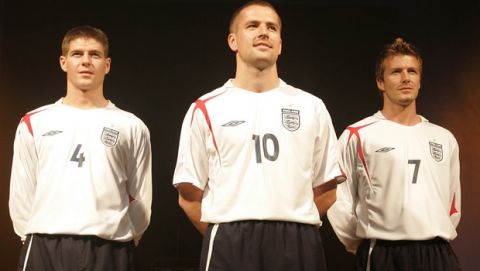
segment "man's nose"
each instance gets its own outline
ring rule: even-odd
[[[259,37],[266,38],[268,38],[269,37],[268,32],[269,34],[268,29],[269,28],[265,25],[261,25],[258,27],[259,33]]]
[[[85,53],[84,55],[83,53],[81,60],[82,64],[90,64],[91,62],[91,56],[89,54]]]
[[[401,73],[402,77],[402,82],[410,82],[411,80],[411,79],[410,75],[408,71],[404,71]]]

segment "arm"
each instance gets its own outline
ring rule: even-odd
[[[450,170],[451,177],[450,175],[450,213],[449,211],[451,221],[455,228],[457,227],[460,221],[461,215],[461,197],[460,172],[459,151],[458,144],[455,139],[453,145],[454,147],[451,153]]]
[[[26,237],[26,229],[31,215],[31,211],[35,194],[36,184],[36,176],[38,163],[33,135],[29,131],[27,125],[22,121],[18,126],[15,138],[10,185],[9,206],[10,215],[12,220],[15,233],[24,241]]]
[[[320,215],[321,216],[325,216],[323,215],[327,214],[327,210],[333,205],[336,200],[336,193],[337,181],[334,179],[322,184],[322,185],[318,186],[313,189],[314,193],[314,200]]]
[[[210,130],[205,127],[205,122],[201,113],[194,114],[196,105],[192,104],[187,113],[184,119],[182,126],[179,145],[178,156],[173,179],[173,183],[179,193],[178,203],[189,219],[200,233],[204,234],[207,228],[208,223],[201,222],[201,207],[203,196],[203,189],[207,184],[209,177],[209,168],[208,153],[205,145],[206,132]]]
[[[318,116],[319,124],[318,134],[315,141],[313,162],[314,160],[314,176],[313,187],[314,201],[319,212],[320,216],[324,216],[332,205],[336,200],[336,190],[337,184],[345,180],[339,164],[339,157],[337,137],[329,114],[323,104]]]
[[[179,183],[176,187],[179,192],[179,204],[189,219],[195,227],[202,235],[206,232],[208,224],[200,221],[201,217],[201,202],[202,204],[203,191],[193,185],[189,183]]]
[[[345,245],[347,251],[354,253],[362,240],[356,236],[357,219],[355,211],[357,203],[357,192],[356,180],[354,171],[355,167],[357,154],[356,152],[357,148],[352,136],[349,142],[349,132],[347,129],[341,136],[339,140],[339,146],[341,153],[342,167],[346,175],[347,179],[345,182],[338,184],[336,194],[336,201],[328,211],[328,218],[331,225],[340,241]]]
[[[134,241],[137,245],[150,222],[151,216],[152,192],[152,178],[151,163],[152,163],[150,139],[148,128],[142,123],[132,140],[134,141],[134,145],[128,165],[128,172],[127,191],[130,199],[129,206],[129,211],[130,220],[133,226]]]

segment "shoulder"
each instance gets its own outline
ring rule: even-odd
[[[363,133],[363,135],[366,133],[372,134],[370,133],[372,132],[370,128],[377,126],[377,128],[379,123],[382,123],[382,119],[377,117],[375,113],[374,115],[366,117],[352,124],[347,126],[342,133],[340,138],[343,139],[348,139],[348,142],[353,135],[356,138],[360,137]],[[375,132],[372,133],[375,134]]]
[[[301,89],[288,84],[282,81],[281,85],[280,90],[283,95],[287,95],[300,101],[305,104],[309,104],[317,108],[322,110],[326,110],[326,106],[322,99],[321,98],[316,96],[310,92]]]
[[[456,141],[456,139],[452,132],[447,129],[443,127],[426,120],[425,118],[424,125],[425,129],[428,129],[432,131],[432,133],[439,135],[441,135],[449,138],[449,140],[457,142]]]
[[[42,122],[46,119],[53,118],[60,115],[61,117],[62,113],[56,115],[55,110],[59,108],[58,103],[60,102],[56,101],[58,102],[42,106],[28,112],[21,118],[19,126],[23,123],[27,126],[31,133],[32,133],[32,123],[38,121]]]
[[[58,108],[57,103],[53,103],[51,104],[45,105],[37,108],[26,113],[25,113],[23,117],[27,117],[35,115],[42,112],[46,112],[53,109]]]
[[[429,129],[434,129],[440,132],[452,135],[453,137],[453,134],[447,129],[426,119],[423,117],[422,116],[422,121],[425,127]]]
[[[364,118],[350,125],[348,125],[346,129],[352,128],[356,128],[365,127],[382,121],[382,119],[377,117],[374,115],[372,115]]]
[[[232,88],[234,86],[230,86],[229,82],[228,82],[223,85],[217,88],[206,93],[199,97],[196,101],[208,101],[214,98],[223,94],[228,91],[228,89]]]
[[[122,109],[111,103],[112,104],[108,105],[106,109],[108,113],[112,115],[113,119],[114,118],[123,124],[130,127],[148,131],[147,125],[143,122],[144,121],[134,114],[128,111]]]
[[[297,87],[295,87],[285,82],[281,81],[281,85],[280,88],[282,92],[283,93],[287,95],[302,97],[302,98],[309,99],[316,102],[323,102],[320,98],[314,95],[308,91],[303,90]]]

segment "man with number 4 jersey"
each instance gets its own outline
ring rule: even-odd
[[[138,242],[149,224],[151,209],[151,152],[149,132],[144,123],[134,115],[118,108],[103,96],[103,81],[110,68],[111,61],[108,55],[108,39],[102,30],[89,26],[79,26],[68,31],[63,39],[60,66],[67,76],[67,95],[54,103],[29,112],[20,120],[15,139],[9,203],[10,213],[15,231],[24,243],[17,270],[135,270],[134,255],[134,242]]]
[[[264,1],[251,1],[239,8],[232,16],[228,38],[229,47],[236,53],[236,75],[222,86],[202,96],[191,105],[184,119],[181,133],[178,157],[173,182],[179,192],[179,203],[196,228],[204,235],[200,266],[200,270],[326,270],[323,247],[318,228],[321,224],[320,218],[335,200],[336,183],[343,180],[338,160],[336,135],[328,112],[324,104],[319,98],[287,84],[278,77],[276,63],[281,51],[281,20],[272,5]]]
[[[424,271],[459,270],[459,264],[449,242],[455,238],[461,212],[460,204],[459,155],[458,145],[453,135],[447,130],[430,122],[416,113],[416,100],[420,86],[422,70],[422,59],[414,46],[398,38],[392,44],[388,44],[379,55],[376,66],[376,83],[383,96],[384,104],[382,110],[350,126],[344,131],[339,140],[347,181],[338,186],[336,202],[328,212],[328,217],[337,235],[348,251],[356,253],[355,270],[420,270]]]

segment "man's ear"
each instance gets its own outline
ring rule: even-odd
[[[236,35],[234,33],[230,33],[227,38],[227,41],[229,46],[232,51],[237,52],[238,48],[237,42],[236,39]]]
[[[106,60],[106,64],[105,62],[106,67],[105,74],[108,74],[110,70],[111,66],[111,58],[107,57]]]
[[[279,55],[281,55],[282,49],[282,39],[280,39],[280,44]]]
[[[384,83],[383,79],[378,79],[378,78],[376,79],[377,87],[382,93],[385,91]]]
[[[66,63],[66,57],[62,55],[61,57],[60,55],[59,62],[60,66],[63,71],[66,72],[67,72]]]

